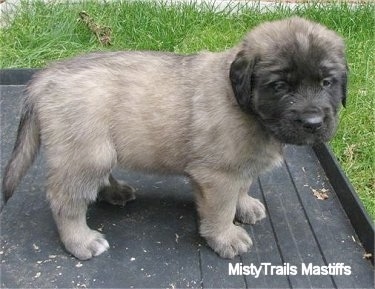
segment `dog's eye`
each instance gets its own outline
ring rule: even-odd
[[[328,88],[332,85],[332,81],[329,79],[323,79],[321,82],[321,86],[324,88]]]
[[[278,92],[283,91],[285,91],[289,89],[289,86],[287,82],[283,81],[277,81],[272,84],[273,89]]]

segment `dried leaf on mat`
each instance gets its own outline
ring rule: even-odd
[[[318,190],[312,189],[313,193],[313,194],[317,199],[321,200],[325,200],[329,198],[327,192],[329,191],[327,190],[323,188],[324,189]]]
[[[372,254],[370,253],[364,253],[363,258],[364,259],[371,259],[372,258]]]

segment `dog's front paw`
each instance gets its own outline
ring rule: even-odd
[[[207,236],[205,237],[208,244],[212,249],[222,257],[232,259],[237,255],[248,251],[248,250],[252,245],[252,241],[248,234],[242,227],[231,225],[228,230],[213,236]]]
[[[256,222],[261,220],[266,217],[266,211],[264,206],[259,200],[246,195],[239,199],[238,202],[236,210],[236,219],[241,222],[243,223],[250,224],[255,224]]]
[[[101,254],[106,251],[110,247],[107,241],[102,234],[94,230],[89,229],[83,234],[76,234],[69,237],[65,236],[62,240],[67,250],[68,251],[77,258],[81,260],[87,260],[93,257]]]

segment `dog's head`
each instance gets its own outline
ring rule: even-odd
[[[334,32],[319,24],[295,17],[284,20],[265,23],[257,27],[249,33],[243,42],[240,50],[230,68],[230,78],[233,90],[238,103],[243,110],[256,115],[265,128],[273,135],[282,142],[296,144],[310,144],[328,141],[335,133],[337,124],[338,112],[341,104],[345,106],[346,99],[347,71],[343,40]]]

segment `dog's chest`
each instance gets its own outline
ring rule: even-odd
[[[283,161],[282,144],[265,133],[255,129],[250,132],[244,133],[244,131],[238,130],[227,131],[227,134],[223,134],[215,139],[214,150],[209,151],[209,155],[214,156],[215,162],[216,162],[215,166],[226,168],[234,172],[250,177],[255,177],[264,172],[281,165]]]
[[[254,121],[250,121],[241,125],[237,126],[237,130],[232,130],[228,135],[231,140],[228,144],[228,150],[232,152],[233,162],[237,163],[237,168],[247,175],[256,176],[275,167],[280,166],[283,161],[283,145],[266,131],[266,130]]]
[[[255,177],[262,173],[270,170],[281,165],[283,161],[282,149],[282,145],[278,143],[268,142],[270,143],[264,142],[256,146],[249,149],[247,154],[243,156],[242,161],[238,162],[242,164],[241,169],[243,173],[252,177]]]

